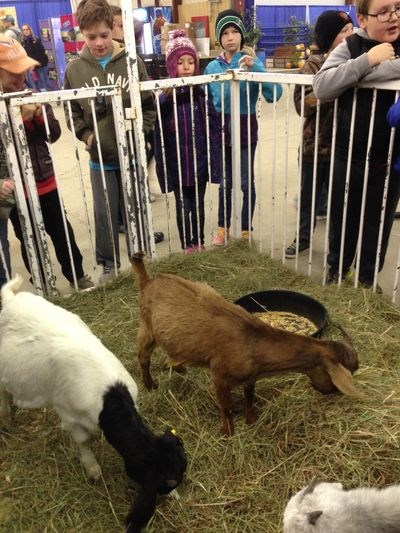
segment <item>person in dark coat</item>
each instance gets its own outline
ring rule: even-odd
[[[31,26],[27,24],[23,24],[21,29],[23,37],[21,43],[29,57],[37,61],[40,65],[36,67],[31,71],[27,73],[27,81],[29,86],[37,90],[52,90],[52,89],[48,75],[48,57],[40,38],[34,35]]]
[[[160,112],[155,128],[155,149],[156,171],[162,193],[174,191],[176,206],[176,219],[182,248],[185,253],[204,250],[204,199],[208,180],[219,183],[219,171],[215,164],[219,162],[219,154],[208,156],[207,145],[207,114],[205,94],[201,87],[195,85],[191,90],[189,86],[176,88],[176,104],[177,122],[175,118],[173,89],[166,89],[159,98]],[[186,35],[185,30],[176,30],[166,49],[166,64],[170,77],[185,77],[199,75],[199,62],[197,52],[192,42]],[[216,121],[216,114],[210,99],[208,105],[210,135],[209,146],[212,152],[218,144],[215,138],[219,133],[212,128]],[[179,141],[179,150],[176,148]]]

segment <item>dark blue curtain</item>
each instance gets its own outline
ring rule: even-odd
[[[70,0],[61,0],[57,1],[51,0],[37,0],[29,2],[25,0],[13,0],[11,3],[10,0],[0,0],[0,7],[7,7],[11,5],[15,7],[19,28],[24,24],[28,24],[32,27],[35,34],[40,35],[38,20],[54,17],[58,17],[64,14],[68,14],[72,12]]]
[[[282,45],[284,37],[283,30],[289,23],[290,17],[292,16],[301,21],[305,21],[306,15],[306,5],[299,6],[294,5],[292,6],[257,6],[256,13],[257,21],[261,29],[261,36],[258,47],[266,49],[266,55],[272,54],[276,46]]]
[[[353,21],[354,26],[358,26],[358,23],[356,15],[356,6],[345,5],[341,6],[335,5],[331,6],[323,5],[313,5],[309,7],[310,24],[313,25],[315,24],[316,20],[321,13],[328,10],[335,10],[344,11],[348,13],[351,17]]]

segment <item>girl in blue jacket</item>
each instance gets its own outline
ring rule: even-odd
[[[175,119],[173,89],[167,89],[162,93],[159,99],[161,113],[156,122],[154,151],[155,155],[157,175],[162,193],[174,191],[176,206],[176,218],[182,249],[187,253],[204,250],[204,200],[209,173],[209,161],[207,151],[207,121],[206,102],[204,90],[199,86],[194,86],[192,90],[187,86],[176,88],[177,125]],[[184,30],[176,30],[166,48],[166,63],[169,76],[173,78],[199,75],[199,63],[196,49]],[[217,117],[210,98],[208,105],[210,136],[210,164],[212,171],[211,181],[219,182],[219,151],[216,140],[217,130],[215,126]],[[165,160],[162,151],[162,144],[164,145]],[[176,147],[179,140],[179,153]]]
[[[249,82],[249,95],[250,105],[248,110],[246,82],[240,82],[240,112],[241,134],[241,189],[243,193],[242,216],[242,238],[249,239],[255,203],[254,164],[255,151],[258,138],[258,126],[256,114],[256,106],[260,85],[256,82]],[[241,15],[235,10],[229,9],[219,13],[216,22],[216,37],[224,50],[217,58],[209,63],[205,70],[205,74],[217,74],[224,73],[229,69],[245,68],[252,72],[266,72],[263,63],[254,54],[253,50],[249,48],[243,49],[244,40],[246,31]],[[224,245],[229,236],[232,202],[232,158],[230,132],[230,84],[224,82],[224,113],[225,133],[224,137],[226,160],[225,183],[220,183],[219,195],[218,226],[217,232],[213,241],[213,245]],[[282,95],[282,86],[264,81],[262,85],[262,93],[265,99],[269,102],[277,101]],[[221,89],[221,82],[212,82],[210,88],[215,108],[218,113],[222,114]],[[248,141],[247,126],[248,114],[250,114],[250,153],[248,149]],[[248,170],[248,157],[251,157],[251,175],[249,181]],[[251,212],[249,215],[249,185],[251,190]]]

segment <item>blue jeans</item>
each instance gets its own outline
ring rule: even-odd
[[[101,175],[101,170],[90,168],[90,176],[92,188],[95,228],[96,264],[114,267],[114,254],[107,214],[105,199]],[[119,218],[120,208],[123,204],[121,184],[121,174],[120,170],[104,170],[108,196],[108,200],[110,211],[112,228],[111,229],[113,235],[117,265],[115,266],[120,268],[119,231]]]
[[[241,217],[242,231],[251,230],[251,223],[255,207],[255,203],[256,197],[254,179],[254,164],[256,144],[250,145],[250,153],[251,161],[250,168],[251,174],[249,183],[248,155],[249,153],[247,145],[241,146],[241,189],[243,193],[243,197]],[[218,227],[225,227],[229,228],[231,223],[232,203],[232,151],[231,146],[225,146],[225,169],[226,179],[224,188],[223,178],[221,177],[219,192],[218,223]],[[250,229],[249,227],[249,185],[251,190],[251,200]],[[225,207],[226,209],[226,219],[225,216]]]
[[[26,73],[27,85],[31,88],[35,89],[39,91],[42,89],[45,90],[52,90],[52,89],[48,75],[48,67],[39,67],[35,69],[35,73],[37,74],[38,78],[37,80],[33,80],[32,73],[28,72]]]
[[[11,274],[11,270],[10,255],[8,237],[8,219],[0,219],[0,241],[4,256],[5,260],[5,268],[2,260],[0,255],[0,287],[4,285],[8,280],[7,275],[7,271],[10,278]]]

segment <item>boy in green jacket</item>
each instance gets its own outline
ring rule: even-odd
[[[125,49],[112,39],[113,24],[113,15],[110,5],[104,0],[82,0],[79,4],[77,11],[78,24],[86,43],[79,57],[68,64],[65,74],[64,88],[68,89],[119,84],[122,89],[122,99],[125,107],[130,107],[129,82]],[[90,155],[90,175],[93,194],[96,241],[96,262],[103,267],[100,283],[115,276],[115,270],[113,248],[109,233],[105,200],[103,190],[98,150],[98,140],[94,138],[94,128],[89,99],[71,101],[72,112],[76,136],[85,143]],[[121,176],[112,110],[104,101],[97,101],[96,106],[96,114],[110,210],[117,263],[120,267],[120,259],[118,238],[119,224],[119,206],[122,199]],[[149,133],[153,128],[156,116],[152,92],[141,92],[144,132]],[[139,78],[142,82],[148,79],[143,61],[138,57]]]

